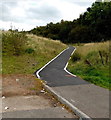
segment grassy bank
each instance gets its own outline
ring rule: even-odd
[[[32,74],[37,70],[39,69],[63,50],[64,49],[68,46],[64,44],[59,41],[58,41],[36,36],[31,34],[20,33],[16,32],[3,32],[2,37],[2,73],[5,74]],[[90,82],[105,88],[109,88],[109,83],[111,83],[111,81],[109,81],[109,43],[108,41],[106,42],[96,43],[82,44],[78,44],[78,46],[76,46],[77,49],[69,62],[68,69],[70,71],[74,74]]]
[[[111,90],[111,88],[109,88],[109,84],[111,84],[111,81],[109,79],[109,41],[106,42],[96,43],[83,44],[75,47],[77,48],[77,49],[71,58],[70,62],[69,60],[68,70],[74,74],[78,76],[79,76],[85,80],[86,80],[97,85]]]
[[[49,39],[41,37],[38,37],[34,35],[24,34],[26,33],[10,32],[3,32],[2,35],[2,73],[5,74],[32,74],[37,70],[39,69],[64,49],[67,47],[66,45],[61,43],[60,41],[56,41]]]

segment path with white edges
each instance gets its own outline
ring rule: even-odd
[[[106,89],[102,88],[90,83],[83,80],[78,77],[72,75],[68,72],[65,69],[68,61],[75,48],[73,47],[69,47],[69,48],[65,50],[50,62],[42,68],[36,73],[39,78],[46,81],[48,86],[49,86],[57,93],[68,101],[76,107],[81,111],[87,115],[92,118],[109,118],[109,91]]]

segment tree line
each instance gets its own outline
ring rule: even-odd
[[[54,40],[60,40],[64,43],[79,43],[96,42],[105,41],[111,39],[111,2],[94,2],[91,7],[87,8],[86,12],[85,12],[82,14],[80,14],[79,18],[72,21],[67,21],[61,20],[60,22],[53,24],[55,23],[51,22],[45,26],[40,26],[33,29],[29,31],[28,32],[36,35],[45,37],[50,38]]]

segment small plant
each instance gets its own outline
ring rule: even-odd
[[[24,51],[29,54],[34,53],[34,49],[32,48],[28,48]]]
[[[79,53],[75,52],[72,56],[71,60],[74,62],[79,61],[81,59],[81,55]]]

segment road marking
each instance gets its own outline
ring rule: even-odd
[[[78,77],[77,76],[71,73],[67,70],[68,63],[67,61],[66,67],[65,65],[64,69],[66,72],[74,77]],[[72,55],[73,55],[76,49],[77,48],[75,48],[72,53],[69,59],[70,60]]]
[[[65,49],[54,58],[46,64],[39,70],[36,72],[36,76],[40,79],[39,71],[40,72],[41,71],[52,62],[64,52],[69,49],[69,47]]]
[[[67,100],[58,94],[50,87],[44,83],[43,82],[44,87],[58,98],[58,100],[64,104],[65,104],[71,109],[75,112],[74,113],[80,117],[79,120],[82,120],[83,117],[83,119],[86,118],[87,119],[88,117],[88,120],[93,120],[91,118],[81,111]],[[41,71],[52,62],[64,52],[70,48],[68,46],[68,48],[64,50],[54,58],[46,64],[39,70],[36,72],[36,76],[40,79],[39,71],[40,72]],[[64,68],[65,71],[69,74],[75,77],[77,76],[75,75],[74,75],[71,73],[66,69],[68,65],[68,62],[67,62]],[[75,48],[72,53],[71,56],[72,56],[76,49],[77,48]]]
[[[65,49],[54,58],[46,64],[39,70],[36,72],[36,76],[40,79],[39,71],[40,72],[41,71],[52,62],[57,58],[64,52],[69,49],[69,47]],[[77,76],[71,73],[66,69],[68,65],[68,62],[67,62],[65,67],[64,68],[65,71],[69,74],[75,77]],[[71,56],[72,56],[76,49],[76,47],[71,54]],[[69,57],[69,59],[70,59],[70,58]]]

